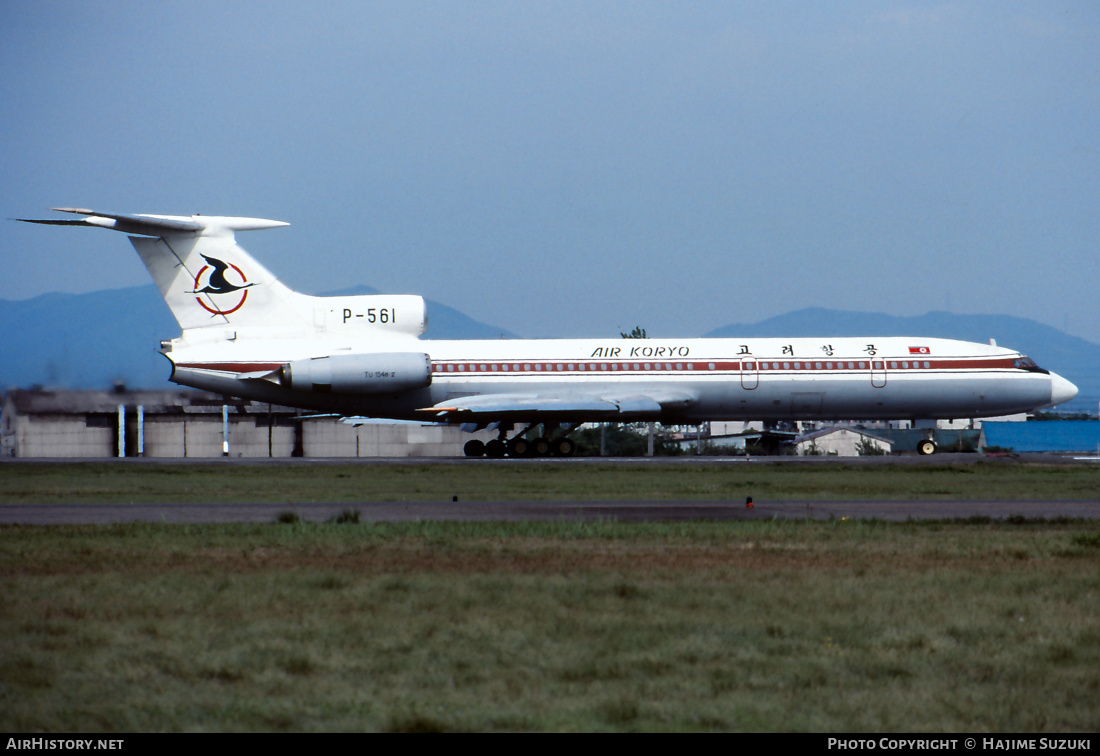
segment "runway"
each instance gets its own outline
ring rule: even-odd
[[[960,499],[910,500],[793,500],[771,501],[757,497],[751,510],[742,499],[706,501],[693,500],[519,501],[457,501],[443,500],[407,502],[370,501],[333,503],[196,503],[0,504],[0,524],[101,524],[135,522],[198,523],[272,523],[288,512],[308,522],[325,522],[347,511],[358,512],[360,522],[453,521],[608,521],[641,522],[707,520],[822,519],[882,520],[886,521],[967,519],[972,517],[1046,519],[1061,518],[1100,519],[1100,498],[1077,500],[982,500]],[[828,466],[837,464],[837,458],[815,457],[726,458],[722,457],[661,457],[657,458],[599,458],[503,460],[453,458],[365,459],[268,459],[259,458],[79,460],[90,464],[133,465],[204,465],[304,467],[324,465],[415,467],[427,465],[469,465],[480,466],[555,465],[568,467],[590,465],[727,466],[738,467],[764,465]],[[1096,458],[1076,459],[1070,455],[1016,455],[938,454],[931,457],[911,456],[844,458],[844,466],[967,466],[983,462],[1009,466],[1021,464],[1094,467]],[[67,464],[74,460],[16,459],[0,461],[4,465],[44,466]]]
[[[153,522],[180,524],[222,523],[274,523],[282,514],[293,513],[308,522],[325,522],[347,511],[357,512],[361,522],[478,521],[605,521],[644,522],[705,520],[836,519],[899,521],[967,519],[980,516],[1003,521],[1011,518],[1044,519],[1063,518],[1100,519],[1100,501],[977,501],[955,500],[917,501],[756,501],[751,509],[742,501],[555,501],[533,502],[394,502],[270,504],[88,504],[0,505],[0,524],[48,525]]]

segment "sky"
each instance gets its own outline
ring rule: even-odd
[[[697,336],[725,324],[753,322],[809,306],[914,316],[933,310],[1028,317],[1100,344],[1100,4],[1093,2],[733,2],[556,1],[476,2],[227,2],[2,0],[0,18],[0,300],[140,285],[151,280],[122,234],[91,229],[27,225],[7,218],[56,217],[48,208],[73,205],[111,213],[240,215],[289,221],[288,228],[238,234],[238,242],[293,288],[312,294],[365,283],[384,292],[420,294],[525,337],[604,337],[642,325],[651,337]]]

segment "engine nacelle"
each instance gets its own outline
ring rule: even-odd
[[[432,370],[430,357],[426,353],[399,352],[393,353],[343,354],[294,361],[281,368],[281,382],[292,389],[322,393],[362,394],[394,393],[427,387],[432,381]]]

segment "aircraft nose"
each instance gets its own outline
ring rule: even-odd
[[[1078,387],[1071,382],[1054,373],[1051,373],[1051,405],[1058,405],[1069,401],[1078,395]]]

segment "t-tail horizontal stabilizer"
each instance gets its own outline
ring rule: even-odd
[[[63,219],[15,219],[24,222],[52,225],[67,225],[96,227],[145,236],[160,236],[193,234],[204,235],[216,235],[231,234],[236,231],[258,230],[288,226],[286,222],[254,218],[217,216],[178,216],[135,214],[109,214],[81,208],[52,208],[56,211],[88,216],[79,220]]]

